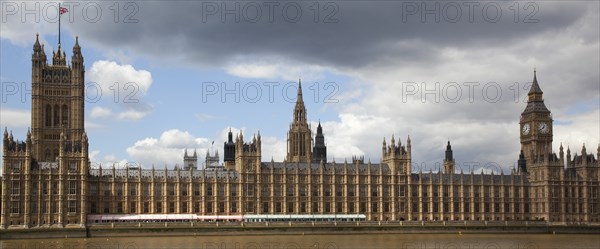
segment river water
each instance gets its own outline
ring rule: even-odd
[[[400,248],[413,249],[432,248],[436,249],[465,248],[475,249],[480,248],[513,248],[517,249],[554,248],[600,248],[600,235],[575,235],[562,234],[558,235],[546,234],[411,234],[343,234],[321,235],[299,235],[269,235],[183,236],[145,237],[90,238],[86,239],[37,239],[0,241],[0,248],[41,248],[86,248],[109,249],[160,248],[190,248],[213,249],[268,249],[301,248],[321,249],[380,248]]]

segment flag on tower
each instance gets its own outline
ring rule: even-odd
[[[59,18],[58,22],[59,26],[58,33],[58,44],[60,45],[61,41],[60,43],[60,34],[61,18],[62,14],[67,13],[68,11],[68,9],[64,7],[61,7],[59,2]]]

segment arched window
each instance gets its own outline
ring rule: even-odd
[[[68,109],[67,105],[63,105],[62,110],[62,126],[66,127],[68,126],[68,122],[69,116]]]
[[[52,111],[50,105],[46,105],[45,112],[45,126],[47,127],[49,127],[53,124],[51,123]]]
[[[51,161],[54,162],[56,162],[56,160],[59,154],[58,153],[58,149],[54,149],[54,153]]]
[[[45,161],[50,162],[48,161],[52,161],[50,149],[46,149],[45,154]]]
[[[54,119],[53,126],[57,127],[58,125],[59,127],[59,120],[60,122],[59,114],[59,110],[60,110],[58,105],[55,105],[54,108]]]

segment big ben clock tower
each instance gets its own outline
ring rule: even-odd
[[[537,81],[536,71],[534,69],[534,79],[530,90],[528,93],[528,101],[525,110],[522,112],[520,120],[520,133],[521,149],[524,153],[527,164],[530,165],[536,160],[532,160],[540,156],[548,157],[552,150],[552,144],[553,134],[551,113],[544,104],[543,97],[543,93]]]

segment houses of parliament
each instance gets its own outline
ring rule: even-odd
[[[77,37],[73,46],[70,64],[60,43],[49,64],[44,48],[36,38],[32,55],[32,92],[31,127],[24,140],[16,140],[5,127],[3,136],[0,229],[47,227],[79,227],[89,225],[92,217],[143,215],[147,218],[179,214],[192,214],[200,216],[284,215],[362,215],[366,221],[511,221],[541,220],[557,224],[600,223],[600,162],[600,146],[595,157],[583,147],[580,153],[559,147],[558,154],[553,152],[553,122],[550,110],[545,106],[542,91],[535,72],[526,107],[521,114],[519,124],[521,148],[516,169],[508,173],[458,172],[450,142],[446,146],[442,170],[434,173],[415,172],[412,166],[411,137],[382,139],[380,163],[372,163],[359,156],[343,162],[328,161],[323,129],[319,123],[315,134],[309,125],[300,82],[287,139],[287,154],[282,162],[266,161],[261,157],[261,133],[250,138],[230,132],[224,145],[222,164],[218,153],[206,155],[206,167],[198,167],[198,156],[195,152],[185,152],[182,166],[173,168],[109,167],[90,168],[88,142],[84,125],[84,59]]]

